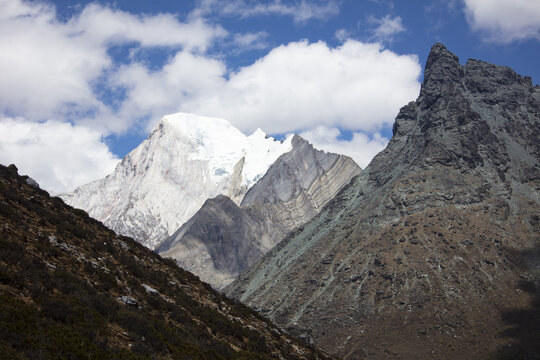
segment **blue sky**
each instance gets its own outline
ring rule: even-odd
[[[110,173],[120,158],[144,140],[163,115],[180,111],[226,119],[248,135],[259,127],[276,138],[292,132],[299,133],[320,148],[350,155],[363,167],[387,144],[394,118],[401,106],[416,98],[423,75],[423,67],[431,46],[439,40],[459,57],[464,64],[469,57],[509,66],[522,75],[531,76],[534,84],[540,83],[540,1],[532,0],[289,0],[252,1],[248,0],[138,1],[38,1],[0,0],[0,163],[17,163],[21,172],[30,174],[45,188],[54,192],[68,191],[77,186]]]

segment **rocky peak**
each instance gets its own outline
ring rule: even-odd
[[[294,134],[292,139],[292,143],[293,147],[309,146],[311,147],[310,143],[306,140],[300,136],[296,134]]]
[[[506,66],[493,65],[483,61],[470,59],[465,66],[460,65],[458,57],[451,53],[442,44],[438,43],[433,46],[426,63],[425,75],[419,98],[401,109],[394,124],[393,130],[392,147],[402,148],[397,159],[394,152],[391,159],[398,167],[405,161],[410,164],[429,166],[434,163],[452,166],[465,170],[488,164],[492,171],[504,179],[510,157],[508,141],[516,142],[533,153],[539,153],[537,142],[523,139],[532,139],[531,134],[539,130],[536,119],[540,116],[537,105],[540,93],[533,87],[530,77],[522,77]],[[526,110],[526,115],[513,119],[520,109]],[[386,172],[383,168],[379,176],[386,177]],[[387,151],[380,155],[385,156]]]
[[[298,201],[298,197],[302,198],[309,194],[305,200],[314,212],[310,211],[311,215],[307,215],[303,210],[302,221],[295,221],[293,216],[286,215],[280,222],[287,223],[294,221],[288,227],[292,228],[306,221],[318,211],[318,209],[328,196],[319,193],[314,189],[328,187],[332,192],[336,192],[361,170],[353,160],[346,156],[333,153],[329,153],[315,149],[310,143],[298,135],[293,135],[291,142],[293,150],[284,154],[272,166],[264,177],[248,191],[240,206],[250,206],[269,202],[268,206],[272,207],[275,204]],[[340,174],[333,173],[338,169],[344,173]],[[292,212],[298,211],[304,206],[300,206]]]
[[[459,59],[456,55],[452,53],[441,43],[435,43],[432,47],[425,65],[424,85],[429,79],[442,78],[449,78],[458,75],[460,66]]]
[[[431,105],[441,94],[451,90],[463,75],[463,70],[460,64],[457,56],[452,53],[441,43],[437,43],[432,47],[425,66],[424,79],[420,93],[420,98],[424,97],[427,106]]]
[[[540,94],[528,78],[519,76],[508,68],[473,60],[463,66],[442,44],[435,44],[426,64],[425,78],[419,98],[403,107],[397,117],[389,144],[351,184],[346,187],[309,222],[291,233],[254,266],[226,289],[226,293],[259,309],[285,327],[292,326],[313,336],[315,343],[344,358],[491,358],[489,352],[506,342],[500,336],[508,327],[502,320],[501,310],[514,306],[526,306],[530,298],[518,290],[519,282],[529,277],[535,266],[527,267],[518,254],[538,244],[540,209],[540,144],[537,139],[540,132]]]
[[[515,84],[525,86],[531,90],[533,86],[531,77],[527,76],[521,76],[509,67],[496,65],[481,60],[473,59],[468,59],[468,60],[464,68],[468,77],[481,77],[486,81],[494,81],[500,85],[510,85]]]

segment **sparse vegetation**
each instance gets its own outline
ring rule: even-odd
[[[178,268],[174,262],[160,257],[129,238],[118,236],[81,210],[75,210],[43,191],[29,186],[16,174],[16,168],[0,167],[0,357],[11,359],[267,359],[280,355],[286,359],[306,358],[310,359],[327,358],[324,354],[306,348],[297,340],[284,341],[283,337],[271,331],[272,325],[249,308],[214,291],[195,276]],[[304,354],[290,345],[295,344]]]

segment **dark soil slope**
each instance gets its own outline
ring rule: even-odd
[[[198,359],[324,359],[325,355],[285,335],[269,322],[250,309],[223,296],[191,274],[177,267],[172,260],[165,260],[130,238],[119,236],[88,216],[84,211],[74,209],[39,189],[26,177],[18,176],[16,167],[12,165],[8,167],[0,166],[0,358],[13,359]]]

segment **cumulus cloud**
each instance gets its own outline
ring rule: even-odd
[[[400,107],[416,97],[419,91],[420,65],[416,56],[395,54],[379,44],[370,44],[344,38],[342,46],[332,47],[323,42],[298,41],[277,47],[251,65],[231,71],[222,57],[209,55],[209,50],[215,41],[224,38],[240,47],[261,47],[268,34],[262,33],[228,34],[221,26],[211,24],[193,12],[185,23],[168,14],[138,16],[92,3],[69,19],[58,20],[55,8],[42,2],[0,1],[0,66],[3,70],[0,83],[1,161],[14,163],[52,191],[64,191],[105,174],[116,161],[101,139],[111,133],[119,134],[137,125],[150,129],[164,114],[180,111],[225,118],[248,134],[259,126],[269,133],[285,133],[322,126],[328,129],[338,128],[356,131],[352,142],[332,141],[345,149],[361,141],[372,146],[378,142],[376,137],[363,138],[359,131],[373,133],[392,122]],[[247,16],[274,14],[290,16],[299,21],[330,16],[339,10],[335,2],[269,2],[249,10],[250,1],[232,0],[226,13]],[[162,66],[150,68],[149,64],[132,58],[127,63],[120,63],[109,54],[110,47],[119,45],[135,51],[154,46],[166,47],[171,55]],[[102,93],[121,92],[114,106],[104,102]],[[49,119],[62,119],[64,123]]]
[[[88,38],[85,40],[101,44],[137,42],[143,47],[158,46],[181,46],[187,50],[204,51],[216,38],[227,36],[227,31],[218,25],[210,27],[202,18],[192,18],[190,22],[185,23],[181,22],[172,14],[143,15],[138,16],[92,3],[85,7],[80,16],[72,20],[69,25],[76,31],[84,34]]]
[[[2,71],[2,81],[0,81],[0,111],[16,113],[34,118],[47,118],[66,107],[75,107],[86,110],[100,105],[93,95],[89,82],[100,74],[103,69],[110,65],[110,60],[106,55],[105,48],[83,41],[65,25],[56,22],[54,8],[42,4],[30,5],[16,1],[1,1],[0,6],[0,50],[0,67]]]
[[[540,1],[532,0],[465,0],[465,11],[468,22],[472,29],[480,33],[484,40],[489,42],[508,43],[521,40],[530,39],[535,39],[540,40]]]
[[[78,15],[66,22],[57,21],[55,7],[38,2],[30,3],[15,0],[0,2],[0,66],[2,73],[0,84],[0,113],[9,113],[42,120],[57,117],[70,117],[76,120],[91,112],[100,115],[108,109],[94,92],[93,87],[98,79],[113,67],[113,61],[107,52],[112,44],[136,42],[141,46],[178,46],[185,50],[202,51],[214,40],[226,34],[220,26],[211,26],[198,19],[193,19],[186,23],[180,22],[170,15],[153,15],[137,16],[120,11],[116,11],[91,3]],[[111,128],[103,130],[116,131],[127,128],[111,123]]]
[[[229,0],[225,1],[219,0],[200,0],[197,7],[191,15],[196,17],[207,16],[211,14],[218,14],[224,16],[239,16],[244,18],[256,16],[267,16],[272,15],[291,16],[296,23],[303,23],[313,19],[325,20],[339,13],[339,7],[337,1],[332,0],[328,1],[317,1],[299,0],[283,2],[280,0],[275,0],[267,2],[263,2],[251,0]]]
[[[166,114],[185,110],[184,103],[192,99],[203,99],[216,93],[225,88],[227,70],[225,65],[222,61],[186,52],[178,52],[160,71],[151,71],[142,64],[136,63],[121,67],[111,80],[114,86],[122,87],[127,90],[127,96],[118,112],[119,117],[148,123],[147,129],[150,130],[162,116]]]
[[[371,137],[364,133],[360,132],[353,132],[351,140],[346,140],[340,139],[341,133],[340,129],[321,126],[316,127],[316,128],[302,132],[298,134],[313,144],[317,149],[321,149],[330,152],[338,153],[347,155],[351,157],[364,169],[366,168],[374,156],[385,148],[389,140],[376,133]]]
[[[199,58],[181,52],[160,71],[152,72],[137,64],[125,67],[116,79],[116,86],[124,86],[129,89],[124,110],[129,111],[136,109],[137,113],[154,117],[165,112],[182,111],[217,117],[224,117],[244,131],[250,132],[259,127],[270,133],[284,133],[320,125],[367,131],[375,131],[383,126],[391,124],[400,107],[415,98],[418,94],[420,85],[418,80],[421,70],[417,57],[412,55],[399,55],[383,48],[380,44],[368,44],[349,39],[341,46],[333,48],[323,42],[311,43],[306,41],[294,42],[275,48],[255,63],[227,76],[226,66],[221,61]]]
[[[55,121],[48,121],[44,123],[38,123],[19,118],[0,118],[0,162],[6,165],[14,162],[19,169],[19,173],[29,175],[37,181],[43,189],[57,193],[71,191],[77,186],[105,176],[111,172],[119,161],[109,150],[107,146],[102,140],[100,133],[88,128]]]
[[[372,31],[372,39],[383,42],[389,42],[393,41],[395,35],[405,31],[405,27],[403,26],[401,17],[397,16],[392,18],[389,14],[381,18],[371,17],[368,19],[368,23],[375,25],[374,29]]]

